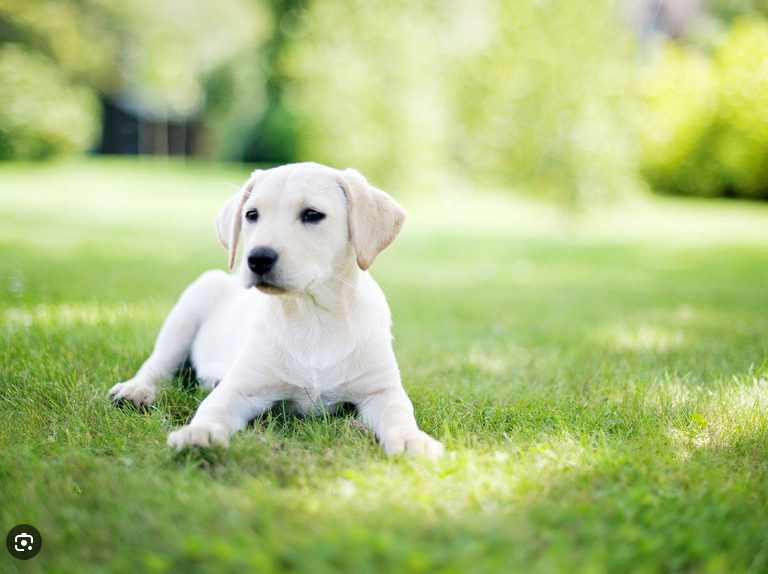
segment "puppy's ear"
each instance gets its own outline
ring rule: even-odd
[[[400,232],[406,217],[405,210],[388,194],[370,185],[360,173],[353,169],[348,169],[340,172],[339,184],[347,198],[350,239],[356,254],[357,263],[362,270],[368,269],[381,251],[391,244]]]
[[[216,229],[218,238],[224,248],[228,250],[229,256],[229,270],[231,271],[234,267],[241,228],[242,215],[241,213],[243,206],[249,197],[262,171],[263,170],[256,170],[252,174],[241,190],[228,200],[220,210],[216,220]]]

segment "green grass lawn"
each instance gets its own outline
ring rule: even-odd
[[[224,266],[226,257],[214,235],[213,219],[220,205],[244,179],[247,171],[202,165],[93,161],[71,164],[0,167],[0,525],[3,535],[18,522],[35,525],[45,539],[41,554],[24,563],[0,551],[1,572],[420,572],[768,572],[768,205],[638,198],[625,207],[569,219],[550,208],[499,193],[448,192],[424,196],[398,195],[411,212],[404,233],[372,270],[390,299],[401,371],[422,428],[444,441],[450,452],[439,462],[387,458],[352,414],[311,421],[272,413],[232,439],[230,450],[177,457],[165,445],[166,434],[189,418],[204,394],[177,379],[148,414],[113,407],[106,397],[110,385],[130,377],[150,351],[159,326],[181,290],[204,269]]]

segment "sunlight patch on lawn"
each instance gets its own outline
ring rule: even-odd
[[[711,447],[723,448],[732,446],[744,437],[768,433],[768,375],[755,375],[750,373],[744,376],[733,375],[731,383],[715,389],[696,387],[675,393],[677,401],[684,395],[686,403],[681,405],[686,417],[670,425],[667,432],[673,443],[677,445],[680,458],[687,458],[694,450]]]
[[[470,348],[466,359],[469,364],[476,368],[484,375],[497,377],[506,375],[522,368],[534,360],[535,356],[533,352],[529,349],[515,345],[508,344],[504,350],[498,350],[491,352],[483,349],[482,345],[477,344],[473,344]]]
[[[406,458],[394,464],[390,462],[369,464],[361,468],[350,468],[342,473],[342,477],[320,488],[323,496],[306,496],[308,510],[318,513],[330,511],[341,503],[362,509],[378,509],[389,506],[395,511],[423,512],[427,514],[442,513],[457,515],[469,510],[493,513],[515,503],[546,495],[553,486],[594,466],[606,455],[604,450],[589,448],[571,436],[561,436],[523,445],[511,445],[510,449],[489,451],[465,450],[449,452],[440,461],[434,462]]]
[[[663,310],[646,317],[646,320],[638,324],[614,323],[595,330],[594,341],[616,351],[648,351],[665,352],[682,346],[686,341],[685,331],[694,325],[694,321],[699,318],[699,313],[690,305],[684,303],[679,305],[672,311]]]
[[[77,303],[67,303],[55,305],[38,304],[31,308],[13,307],[4,311],[2,315],[2,324],[6,331],[15,332],[34,327],[62,327],[108,325],[115,325],[123,321],[156,321],[168,310],[159,305],[155,306],[144,304],[129,304],[122,302],[112,305]]]
[[[597,332],[596,337],[600,342],[607,343],[610,348],[619,351],[659,351],[663,352],[680,346],[684,343],[685,337],[682,329],[654,324],[643,323],[635,326],[619,325],[612,325]]]

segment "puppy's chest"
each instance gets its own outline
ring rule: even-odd
[[[359,376],[360,372],[358,356],[359,352],[352,350],[341,356],[315,356],[311,355],[299,356],[294,355],[286,357],[284,364],[284,381],[286,385],[287,398],[291,400],[302,410],[306,412],[320,411],[330,406],[348,399],[345,395],[345,383]]]
[[[353,369],[351,357],[343,357],[334,361],[324,360],[314,361],[291,357],[284,364],[284,379],[290,385],[299,387],[313,393],[323,393],[340,385],[351,378]]]
[[[279,366],[278,378],[283,382],[284,398],[291,401],[304,412],[320,411],[336,403],[349,401],[346,395],[348,382],[359,379],[366,369],[371,333],[347,321],[299,321],[286,323],[286,329],[271,341]]]
[[[294,328],[279,341],[277,346],[280,350],[281,362],[288,382],[305,388],[320,390],[338,385],[346,379],[357,362],[358,349],[362,346],[359,334],[342,329]]]

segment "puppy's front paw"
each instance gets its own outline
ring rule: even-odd
[[[215,445],[227,446],[229,434],[225,426],[217,423],[193,423],[170,433],[167,440],[167,445],[179,451],[185,448],[208,447]]]
[[[128,382],[119,383],[113,386],[109,392],[109,397],[111,401],[117,403],[128,402],[139,408],[150,406],[154,401],[156,394],[156,390],[154,386],[136,381],[126,381]]]
[[[444,447],[441,442],[434,439],[427,434],[420,430],[406,430],[397,428],[390,430],[382,439],[382,445],[385,451],[388,456],[396,455],[404,453],[411,455],[423,456],[434,460],[440,457],[444,451]]]

